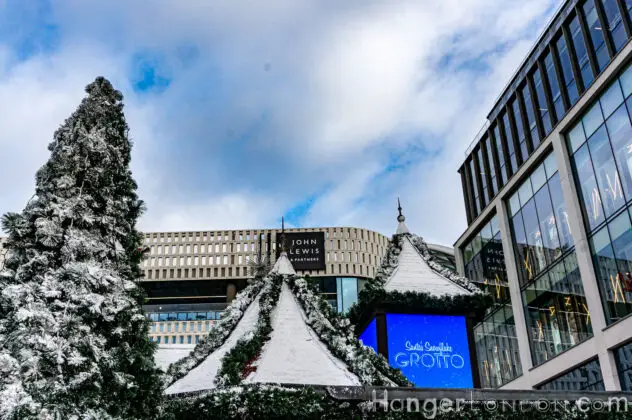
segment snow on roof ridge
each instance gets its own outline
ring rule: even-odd
[[[306,321],[306,314],[287,282],[283,281],[281,287],[281,292],[279,299],[272,315],[272,331],[269,338],[263,346],[260,357],[256,363],[256,370],[245,379],[243,383],[269,383],[302,384],[340,386],[361,384],[360,379],[350,371],[345,362],[333,355],[319,336]]]
[[[291,262],[288,257],[286,252],[283,251],[275,263],[270,273],[272,274],[291,275],[295,275],[297,274],[293,267]]]
[[[408,291],[429,293],[437,296],[446,295],[456,295],[471,294],[471,291],[435,270],[428,262],[424,256],[413,242],[410,235],[402,235],[402,245],[396,266],[384,284],[384,289],[388,291],[408,292]]]

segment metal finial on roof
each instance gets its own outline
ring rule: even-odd
[[[398,222],[403,222],[405,221],[405,217],[402,213],[402,208],[401,206],[399,196],[397,200],[398,202],[398,210],[399,214],[397,218]]]
[[[284,218],[282,215],[282,224],[281,239],[281,252],[286,252],[286,243],[284,225]]]

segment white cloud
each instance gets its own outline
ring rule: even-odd
[[[365,226],[390,234],[394,228],[394,198],[401,194],[411,228],[439,242],[452,243],[465,227],[461,187],[456,171],[465,150],[495,99],[537,34],[524,32],[536,21],[541,22],[554,0],[515,2],[483,0],[331,2],[278,0],[269,2],[222,1],[86,2],[75,0],[56,4],[53,13],[61,32],[60,48],[51,55],[34,57],[14,66],[0,80],[0,177],[0,212],[20,210],[33,191],[33,175],[48,155],[46,147],[54,131],[80,102],[84,86],[100,73],[110,78],[126,96],[126,110],[135,144],[132,166],[149,209],[140,226],[147,230],[244,228],[274,225],[283,211],[333,183],[333,188],[318,198],[303,224]],[[265,112],[270,121],[265,135],[239,153],[259,154],[263,149],[279,162],[275,184],[263,185],[256,168],[242,162],[257,160],[257,156],[233,156],[229,171],[212,171],[218,160],[215,150],[232,151],[221,136],[228,128],[240,132]],[[148,49],[164,51],[173,83],[160,95],[142,96],[135,94],[126,78],[132,53]],[[391,150],[403,150],[410,143],[438,153],[413,165],[406,171],[376,178],[389,160],[376,147],[386,142]],[[182,174],[174,170],[175,149],[188,148],[208,154],[208,161]],[[177,63],[176,49],[184,44],[197,47],[197,61],[187,67]],[[12,60],[0,41],[0,73]],[[236,171],[253,173],[241,186],[232,182]],[[293,173],[283,173],[289,162],[301,162]],[[203,188],[205,176],[212,187]]]

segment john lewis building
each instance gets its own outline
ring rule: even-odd
[[[484,322],[475,327],[477,357],[484,387],[592,390],[632,390],[632,42],[632,0],[570,0],[563,3],[550,24],[490,111],[485,129],[475,138],[460,169],[468,227],[455,244],[458,270],[492,292],[496,302]]]

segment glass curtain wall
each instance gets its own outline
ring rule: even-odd
[[[497,216],[493,216],[491,220],[484,226],[466,246],[464,251],[466,277],[483,289],[490,293],[494,300],[494,305],[489,309],[485,319],[474,327],[475,343],[482,387],[487,388],[494,388],[499,387],[523,374],[519,357],[518,344],[509,290],[502,244]]]
[[[536,388],[541,390],[564,391],[605,391],[605,387],[600,367],[598,360],[594,360],[576,368],[569,372]]]
[[[576,183],[581,195],[583,216],[590,240],[594,264],[607,322],[612,323],[632,313],[632,226],[629,211],[632,199],[632,127],[630,116],[632,109],[632,68],[628,67],[604,92],[567,135],[568,145],[572,160]]]
[[[516,258],[519,263],[519,277],[522,297],[533,362],[536,366],[544,362],[592,336],[590,317],[580,276],[567,214],[554,155],[550,153],[546,158],[519,187],[517,192],[510,198],[509,205]]]

